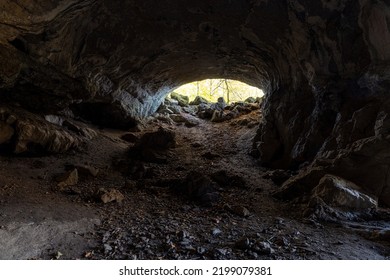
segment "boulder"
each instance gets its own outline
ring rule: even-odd
[[[170,117],[174,122],[179,123],[185,123],[186,121],[186,117],[185,119],[184,115],[180,114],[173,114],[171,115],[170,116]]]
[[[137,144],[138,147],[143,148],[151,148],[155,149],[162,150],[174,147],[176,143],[175,142],[175,137],[176,135],[174,131],[161,127],[157,130],[157,131],[145,133],[140,139]]]
[[[255,103],[256,101],[257,100],[253,97],[248,97],[247,100],[246,98],[244,102],[249,103]]]
[[[190,105],[196,105],[205,104],[209,104],[210,102],[206,99],[200,96],[196,96],[194,100],[190,102]]]
[[[220,97],[218,98],[216,103],[212,103],[211,106],[212,109],[214,110],[223,111],[227,105],[223,97]]]
[[[190,97],[174,92],[171,93],[171,98],[177,100],[179,105],[183,107],[189,105],[189,98]]]
[[[361,188],[355,184],[349,181],[337,176],[328,174],[321,178],[319,183],[312,191],[312,197],[321,199],[323,201],[329,206],[333,208],[336,208],[348,211],[357,211],[371,209],[377,207],[377,200],[361,192]]]

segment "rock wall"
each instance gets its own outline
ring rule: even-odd
[[[272,167],[296,169],[314,162],[329,160],[352,181],[359,184],[379,197],[389,206],[390,162],[388,155],[389,104],[388,99],[390,44],[390,12],[388,0],[323,0],[319,1],[297,0],[199,0],[142,0],[111,1],[105,0],[3,0],[0,4],[0,99],[2,103],[15,103],[31,111],[42,114],[59,114],[71,111],[75,115],[107,126],[126,127],[134,125],[136,121],[155,112],[166,94],[181,84],[205,78],[218,77],[237,79],[262,88],[268,93],[264,105],[264,119],[254,143],[263,164]],[[370,183],[361,170],[380,172]],[[357,179],[356,174],[366,179]]]

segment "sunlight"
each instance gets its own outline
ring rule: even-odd
[[[217,102],[219,97],[223,97],[226,102],[228,103],[240,101],[243,101],[250,97],[255,98],[261,98],[264,94],[262,90],[239,81],[234,80],[222,79],[205,79],[207,80],[198,81],[183,85],[175,90],[174,92],[184,95],[189,97],[189,100],[194,100],[197,96],[201,96],[211,102]]]

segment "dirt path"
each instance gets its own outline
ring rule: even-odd
[[[215,123],[201,120],[200,125],[190,128],[183,125],[170,125],[157,121],[152,121],[146,129],[154,131],[160,125],[172,129],[176,135],[176,146],[169,151],[165,163],[132,162],[128,156],[129,144],[119,138],[124,131],[103,131],[82,150],[65,155],[48,156],[39,158],[12,158],[0,156],[0,259],[53,258],[76,259],[82,258],[97,259],[389,259],[389,244],[371,242],[355,232],[335,224],[322,224],[302,219],[300,205],[286,204],[273,199],[269,194],[277,187],[269,180],[263,179],[264,171],[248,153],[256,128],[233,124],[240,119],[229,122]],[[209,206],[204,206],[196,198],[180,190],[187,186],[190,172],[196,172],[198,177],[212,178],[218,198]],[[65,189],[60,189],[54,179],[58,173],[63,173],[65,166],[83,164],[97,168],[99,172],[97,177],[81,176],[78,185]],[[102,203],[97,195],[102,188],[106,190],[116,189],[125,196],[123,202]],[[135,166],[143,172],[138,179],[124,174],[123,170]],[[241,118],[259,119],[256,112]]]

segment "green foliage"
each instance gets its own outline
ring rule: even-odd
[[[198,96],[206,99],[211,102],[217,102],[218,97],[223,97],[225,101],[229,103],[239,101],[243,101],[249,97],[261,97],[264,95],[262,90],[248,85],[239,81],[223,79],[206,79],[208,80],[199,81],[187,84],[175,89],[175,92],[183,95],[188,96],[190,101],[194,100]]]

